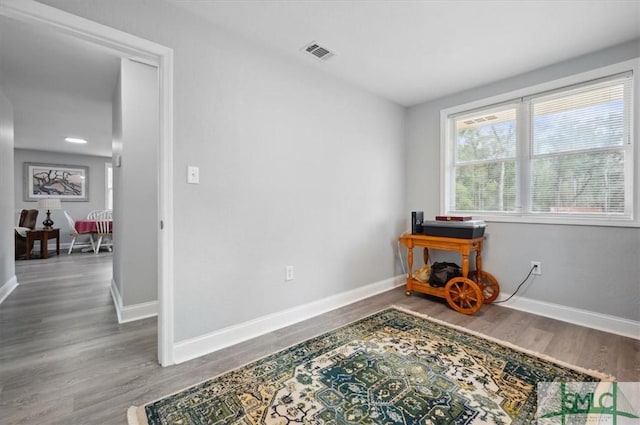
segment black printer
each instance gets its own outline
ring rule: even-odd
[[[473,239],[483,237],[485,232],[486,224],[484,221],[480,220],[454,221],[427,220],[422,222],[422,234],[430,236],[435,236],[468,239]]]

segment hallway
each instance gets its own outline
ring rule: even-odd
[[[156,318],[119,325],[109,290],[112,273],[112,253],[69,255],[53,256],[46,260],[16,261],[16,273],[20,284],[0,306],[0,423],[23,424],[50,423],[123,423],[124,413],[120,412],[118,421],[104,404],[112,404],[146,368],[159,368],[156,359]],[[107,416],[98,419],[103,411]],[[87,416],[96,417],[88,422]],[[123,404],[129,396],[123,396]]]

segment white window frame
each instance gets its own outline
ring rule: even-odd
[[[443,216],[457,213],[448,210],[453,193],[453,178],[450,170],[454,160],[453,129],[451,116],[478,109],[485,109],[543,93],[630,71],[633,73],[633,86],[631,96],[630,144],[627,148],[631,161],[624,161],[629,163],[625,175],[632,177],[626,180],[626,201],[631,207],[631,217],[619,217],[611,216],[601,217],[565,214],[552,215],[548,214],[543,215],[526,211],[516,212],[475,212],[471,214],[476,219],[498,222],[585,225],[628,227],[640,227],[640,196],[636,193],[640,185],[640,166],[639,149],[635,146],[639,138],[640,119],[637,112],[639,108],[635,103],[640,101],[640,58],[634,59],[544,83],[440,110],[440,212]],[[518,179],[529,176],[529,146],[525,143],[518,143],[516,160],[521,169]],[[529,129],[527,120],[519,120],[517,130],[518,139],[528,138]],[[519,184],[517,197],[521,198],[529,195],[528,184]],[[517,114],[528,114],[526,103]]]
[[[107,210],[111,210],[113,209],[113,205],[109,205],[109,199],[110,199],[109,195],[111,192],[111,200],[113,203],[113,166],[111,162],[107,162],[106,164],[105,162],[105,209]],[[110,187],[109,188],[108,179],[109,169],[111,169],[112,175],[112,186]]]

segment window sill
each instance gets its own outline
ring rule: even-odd
[[[468,215],[472,216],[474,220],[483,220],[487,222],[506,223],[538,224],[547,225],[566,225],[589,226],[612,227],[635,228],[640,228],[640,223],[636,220],[628,218],[594,217],[573,217],[551,216],[547,215],[543,216],[528,214],[529,215],[519,214],[497,214],[473,212],[448,212],[442,215]]]

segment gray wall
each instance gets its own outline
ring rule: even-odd
[[[121,64],[121,73],[114,96],[113,109],[114,157],[122,155],[121,167],[114,167],[114,279],[122,298],[123,306],[138,304],[157,300],[157,231],[158,227],[157,208],[158,182],[157,171],[158,163],[157,152],[159,121],[157,74],[157,68],[124,59]]]
[[[15,207],[11,210],[14,212],[13,219],[14,227],[17,222],[19,211],[23,209],[37,209],[37,201],[24,201],[24,193],[23,189],[24,183],[24,162],[30,162],[84,166],[89,166],[89,202],[66,201],[62,200],[62,207],[75,219],[81,219],[86,217],[88,212],[92,210],[105,210],[105,164],[111,162],[111,158],[53,152],[22,149],[15,149],[14,166]],[[71,242],[70,228],[62,210],[53,210],[50,217],[54,222],[54,227],[61,228],[61,243],[66,244]],[[46,217],[46,211],[39,211],[38,222],[39,228]]]
[[[537,277],[520,292],[523,296],[533,299],[620,317],[640,322],[640,229],[607,227],[497,223],[489,223],[489,236],[484,257],[486,270],[495,275],[505,293],[512,293],[518,284],[527,274],[531,260],[543,261],[543,275]],[[594,69],[640,56],[640,40],[515,77],[410,108],[407,123],[407,150],[405,159],[407,164],[407,188],[406,211],[424,210],[426,218],[439,214],[440,160],[440,110]],[[638,130],[636,126],[636,140],[638,140]]]
[[[13,134],[13,122],[12,107],[5,95],[0,90],[0,188],[2,188],[0,199],[0,289],[11,280],[15,277],[14,248],[14,228],[16,224],[13,213],[14,209],[13,164],[13,147],[14,143]]]
[[[173,48],[175,61],[174,92],[174,178],[175,262],[174,285],[175,339],[179,341],[399,275],[395,258],[395,241],[404,224],[403,156],[405,109],[317,72],[317,61],[303,66],[263,51],[260,47],[233,36],[166,2],[45,0],[47,4]],[[200,185],[186,184],[186,165],[200,166]],[[284,282],[285,265],[294,265],[296,280]]]

